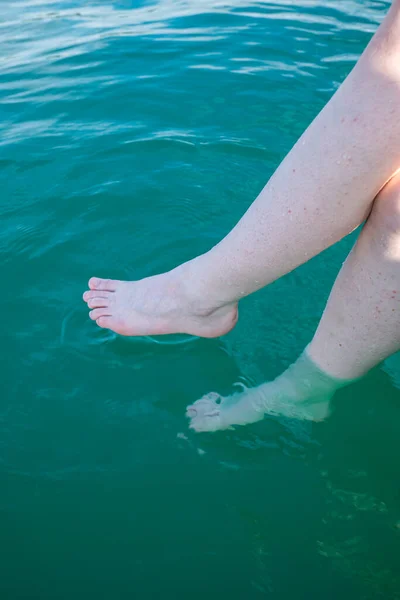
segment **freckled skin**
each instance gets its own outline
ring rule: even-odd
[[[274,381],[235,396],[222,399],[215,394],[204,398],[190,406],[187,413],[192,428],[197,431],[214,431],[234,425],[242,425],[260,420],[266,414],[279,414],[293,418],[319,420],[329,415],[329,400],[338,388],[360,377],[376,364],[400,348],[400,313],[396,292],[386,288],[395,281],[400,282],[400,174],[384,188],[375,201],[371,214],[356,243],[340,272],[333,288],[326,308],[316,333],[306,352],[307,360],[299,360]],[[311,382],[311,386],[304,386],[305,381]],[[322,379],[320,373],[327,374]]]
[[[400,284],[400,173],[388,183],[375,200],[370,216],[337,279],[315,336],[309,347],[309,354],[321,368],[335,376],[348,377],[359,377],[383,359],[400,349],[400,308],[398,304],[397,293],[392,287],[394,280]],[[375,319],[370,318],[375,311]]]
[[[279,278],[346,236],[368,218],[367,224],[339,276],[314,339],[309,348],[311,358],[321,369],[340,379],[353,379],[399,347],[398,303],[389,295],[393,287],[400,288],[399,274],[398,179],[395,175],[400,165],[400,0],[394,0],[390,11],[357,64],[340,88],[304,133],[234,229],[210,251],[167,273],[135,282],[125,282],[92,278],[84,298],[91,310],[90,316],[99,326],[111,329],[122,335],[143,335],[182,332],[207,337],[222,336],[237,323],[239,300]],[[377,312],[375,308],[386,294],[386,300]]]

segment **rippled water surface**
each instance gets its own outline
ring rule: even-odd
[[[232,227],[298,137],[348,73],[387,10],[389,3],[376,0],[278,1],[160,0],[156,2],[125,0],[2,0],[0,7],[0,258],[2,309],[0,424],[0,590],[3,600],[156,599],[338,599],[400,599],[400,508],[399,503],[400,361],[393,357],[360,383],[336,395],[334,416],[326,423],[307,427],[273,417],[250,427],[209,436],[189,433],[184,415],[185,406],[210,390],[229,392],[235,382],[257,383],[275,376],[294,360],[312,335],[336,273],[353,240],[347,240],[243,303],[239,326],[223,339],[164,345],[141,339],[127,340],[99,330],[88,320],[81,295],[91,274],[133,279],[162,271],[211,247]]]

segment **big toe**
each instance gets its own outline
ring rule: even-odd
[[[96,321],[101,317],[105,316],[110,317],[110,310],[107,308],[95,308],[89,312],[89,316],[92,320]]]
[[[97,325],[101,328],[105,328],[107,329],[114,330],[114,321],[112,317],[106,316],[100,316],[96,321]]]

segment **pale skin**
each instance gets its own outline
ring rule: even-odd
[[[205,337],[215,337],[225,334],[237,323],[239,300],[281,277],[345,236],[367,219],[367,223],[338,277],[316,333],[306,352],[306,357],[275,381],[222,401],[217,394],[206,396],[188,409],[191,427],[198,431],[211,431],[258,420],[267,412],[288,414],[301,418],[323,418],[327,412],[325,404],[340,385],[359,377],[400,347],[400,175],[396,174],[400,161],[400,0],[395,0],[386,18],[353,70],[337,92],[305,132],[234,229],[210,251],[166,273],[138,281],[129,282],[92,278],[84,298],[91,310],[90,316],[98,325],[123,335],[136,336],[182,332]],[[307,395],[318,397],[319,387],[323,399],[318,408],[302,409]]]

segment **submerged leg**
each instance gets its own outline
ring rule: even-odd
[[[228,398],[206,396],[189,407],[187,414],[191,421],[191,427],[197,431],[213,431],[226,428],[235,424],[242,425],[261,420],[266,413],[283,415],[304,419],[322,419],[328,414],[329,400],[338,388],[360,377],[370,369],[391,354],[400,349],[400,174],[388,183],[375,200],[371,214],[354,247],[339,273],[318,328],[312,341],[298,361],[274,381]]]
[[[168,273],[134,282],[124,282],[92,278],[84,298],[92,312],[89,316],[100,325],[124,335],[140,335],[181,332],[207,337],[221,336],[233,327],[237,318],[237,302],[242,298],[287,273],[348,234],[365,219],[378,192],[390,178],[400,163],[400,0],[395,0],[385,20],[355,67],[338,91],[306,131],[282,163],[259,196],[233,230],[212,250]]]

